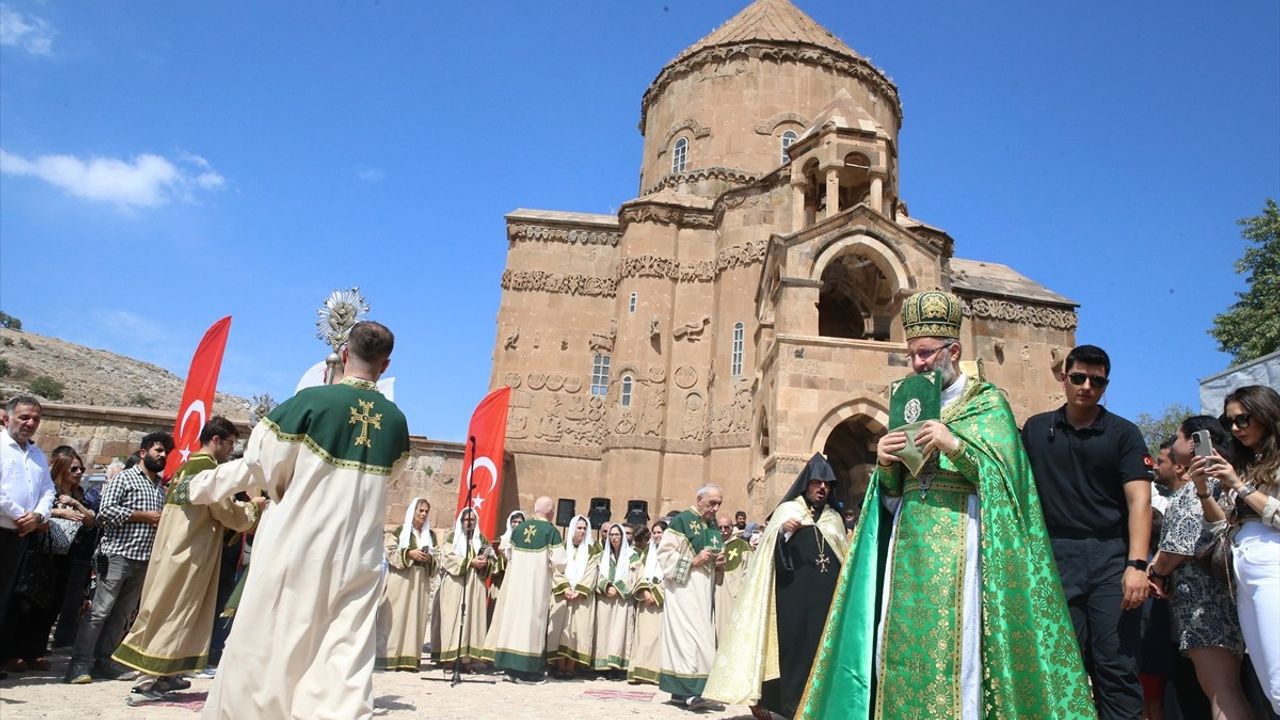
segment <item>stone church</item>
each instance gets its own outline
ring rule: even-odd
[[[1077,304],[1001,264],[960,259],[948,232],[911,215],[899,191],[900,91],[885,74],[787,0],[757,0],[661,68],[641,99],[639,129],[644,138],[640,194],[612,215],[521,208],[506,216],[508,244],[490,386],[513,388],[507,435],[508,471],[502,511],[530,507],[537,494],[573,500],[585,515],[592,497],[609,498],[617,521],[632,500],[644,501],[651,516],[690,505],[695,488],[710,481],[725,488],[725,512],[746,509],[754,520],[764,517],[814,452],[824,452],[843,481],[842,500],[859,503],[870,472],[876,438],[886,430],[888,384],[910,372],[898,314],[902,299],[919,289],[946,288],[964,300],[963,360],[981,360],[986,376],[1004,390],[1019,420],[1062,401],[1053,371],[1074,343]]]

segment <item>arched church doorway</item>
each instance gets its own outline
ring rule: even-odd
[[[845,420],[833,429],[827,439],[823,451],[838,478],[836,497],[844,507],[853,507],[856,513],[861,506],[876,459],[875,448],[878,437],[870,428],[870,419],[859,415]]]
[[[875,262],[858,252],[847,252],[830,262],[822,271],[818,308],[818,327],[820,336],[884,341],[888,340],[893,317],[892,310],[893,284]]]

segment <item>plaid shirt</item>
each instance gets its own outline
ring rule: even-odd
[[[145,522],[130,522],[129,518],[133,511],[162,511],[165,500],[165,490],[161,483],[152,481],[136,466],[120,473],[105,485],[102,493],[97,521],[104,531],[99,550],[100,554],[122,556],[131,560],[145,561],[149,559],[157,528],[153,525]]]

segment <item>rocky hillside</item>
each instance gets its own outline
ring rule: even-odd
[[[185,380],[158,366],[106,351],[87,347],[25,331],[0,328],[0,396],[6,400],[14,394],[31,393],[53,402],[177,411]],[[218,412],[234,419],[246,418],[249,414],[249,402],[241,397],[218,393],[214,403]]]

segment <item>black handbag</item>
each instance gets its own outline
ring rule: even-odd
[[[51,544],[47,533],[38,533],[25,553],[14,591],[18,595],[24,598],[29,602],[43,608],[50,607],[54,601],[53,594],[55,583],[55,572]]]

